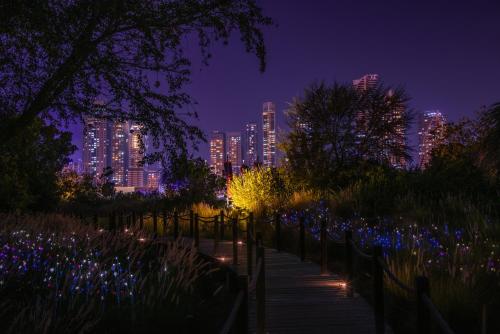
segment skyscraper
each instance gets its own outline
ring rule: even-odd
[[[117,186],[127,186],[127,157],[128,149],[127,145],[128,137],[128,126],[127,122],[111,122],[110,125],[111,160],[110,165],[113,171],[112,179],[116,187]]]
[[[402,152],[406,142],[404,125],[398,125],[394,130],[394,133],[383,138],[378,138],[386,148],[380,152],[373,152],[382,158],[388,160],[391,165],[396,168],[403,168],[407,165],[404,157],[396,156],[390,152],[389,147],[400,147]],[[360,78],[353,80],[353,85],[357,91],[364,92],[376,88],[379,83],[379,74],[367,74]],[[370,130],[368,122],[370,110],[360,110],[356,116],[356,125],[357,129],[360,143]],[[405,109],[404,105],[401,105],[394,108],[386,121],[389,122],[393,122],[404,117]],[[392,97],[394,93],[392,90],[388,92],[387,98]]]
[[[151,189],[154,190],[158,190],[160,184],[161,172],[158,170],[149,170],[151,171],[147,171],[147,179],[146,186]]]
[[[389,122],[395,122],[396,126],[392,135],[385,138],[385,142],[394,147],[397,147],[400,152],[403,152],[406,144],[406,129],[404,125],[401,121],[406,111],[404,105],[398,104],[392,111],[389,117]],[[395,168],[402,169],[406,167],[406,162],[405,157],[401,156],[396,156],[393,154],[388,152],[384,152],[389,159],[389,163]],[[394,92],[390,90],[388,95],[389,97],[393,96]]]
[[[136,124],[130,124],[130,132],[128,144],[129,157],[128,160],[128,186],[139,187],[145,187],[145,182],[144,167],[141,162],[144,157],[144,151],[141,140],[141,129],[140,125]]]
[[[353,80],[353,85],[357,90],[364,91],[374,88],[378,84],[379,80],[379,75],[377,74],[367,74],[365,75],[359,79],[357,79]]]
[[[446,119],[443,114],[437,110],[432,110],[430,111],[426,111],[420,115],[419,124],[419,168],[424,169],[427,167],[430,162],[432,155],[432,150],[444,141]]]
[[[379,74],[367,74],[362,77],[358,79],[353,80],[353,85],[356,90],[360,92],[364,92],[370,90],[374,88],[378,85],[379,79]],[[364,110],[359,110],[356,115],[356,125],[358,133],[359,140],[365,137],[367,132],[369,131],[368,126],[369,126],[368,121],[368,112],[370,111]]]
[[[248,167],[252,167],[258,159],[258,136],[257,123],[247,123],[245,129],[245,155],[244,162]]]
[[[231,162],[233,174],[239,174],[241,169],[242,161],[242,147],[241,132],[229,132],[227,135],[227,153],[229,161]]]
[[[262,128],[263,134],[263,165],[267,167],[274,167],[276,164],[276,131],[275,127],[276,125],[275,104],[272,102],[264,102],[263,107],[262,116],[263,124]]]
[[[108,157],[108,125],[106,120],[93,117],[84,117],[83,138],[83,148],[82,152],[83,158],[83,166],[84,172],[98,177],[108,165],[107,159]]]
[[[225,141],[226,143],[225,133],[220,131],[213,131],[210,141],[210,167],[215,174],[222,176],[224,171],[224,164],[226,152],[225,151]]]

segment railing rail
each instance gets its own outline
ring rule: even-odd
[[[257,334],[265,333],[265,251],[261,232],[256,232],[253,213],[244,216],[226,215],[223,210],[217,215],[205,217],[191,211],[180,213],[175,210],[170,213],[163,209],[153,209],[148,211],[134,210],[129,212],[121,211],[107,211],[108,227],[111,231],[123,227],[138,226],[142,230],[145,224],[145,219],[151,219],[153,236],[158,236],[158,227],[161,222],[164,237],[170,228],[173,237],[178,238],[181,233],[180,221],[189,221],[189,235],[194,241],[194,246],[199,249],[200,223],[214,224],[208,231],[212,231],[214,242],[214,252],[217,252],[219,241],[224,240],[224,229],[229,226],[232,230],[232,240],[233,266],[238,266],[240,240],[239,233],[245,233],[246,239],[247,275],[237,275],[235,271],[232,286],[237,288],[236,297],[230,312],[223,325],[221,333],[242,333],[248,330],[248,293],[256,293]],[[346,229],[344,242],[345,254],[344,263],[347,285],[351,291],[355,278],[354,257],[371,263],[370,277],[372,282],[376,334],[385,334],[384,305],[384,277],[409,295],[415,297],[417,304],[417,334],[430,333],[433,322],[443,334],[455,334],[432,301],[430,296],[429,279],[422,276],[416,278],[414,287],[410,286],[397,277],[390,269],[384,258],[381,247],[373,247],[372,253],[368,254],[357,246],[353,239],[352,231]],[[282,248],[282,228],[289,226],[298,228],[299,237],[298,254],[303,262],[306,258],[306,232],[305,215],[300,215],[298,223],[294,226],[284,221],[279,213],[275,213],[272,218],[259,220],[261,224],[272,224],[274,232],[273,243],[279,252]],[[320,260],[321,275],[328,273],[328,246],[329,240],[328,222],[325,218],[319,224]],[[91,216],[91,224],[97,228],[100,216],[96,213]],[[246,230],[239,227],[242,222],[246,222]],[[256,257],[254,267],[254,252]]]

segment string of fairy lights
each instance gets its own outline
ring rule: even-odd
[[[129,256],[104,257],[98,248],[88,248],[89,236],[83,238],[74,234],[69,236],[52,233],[39,233],[33,234],[23,230],[15,230],[7,234],[0,234],[0,288],[10,288],[18,282],[22,282],[31,289],[47,292],[47,296],[62,300],[82,297],[86,299],[97,297],[103,302],[112,299],[118,304],[125,303],[133,304],[137,287],[137,274],[141,268],[141,262],[132,262]]]
[[[424,225],[415,223],[409,224],[401,217],[398,222],[388,218],[379,218],[376,224],[370,223],[364,217],[356,217],[352,219],[327,219],[331,216],[328,207],[320,207],[303,210],[291,210],[282,214],[281,219],[286,226],[297,227],[300,219],[303,219],[306,228],[313,238],[319,240],[320,232],[320,222],[325,219],[329,220],[327,231],[330,239],[343,243],[344,233],[347,229],[352,231],[356,242],[360,247],[368,249],[374,246],[381,246],[385,255],[390,259],[403,255],[418,257],[423,266],[430,270],[456,270],[460,272],[479,272],[500,275],[500,241],[494,239],[479,231],[456,227],[452,228],[447,224],[430,224]],[[453,269],[449,264],[453,262]]]

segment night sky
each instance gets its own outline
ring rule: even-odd
[[[284,128],[283,111],[294,96],[301,96],[305,87],[315,81],[323,80],[330,84],[335,81],[349,83],[367,73],[378,73],[385,85],[404,87],[412,99],[410,105],[417,111],[438,109],[446,114],[449,120],[456,120],[464,116],[472,116],[481,106],[500,101],[500,1],[438,1],[334,0],[326,1],[273,0],[260,1],[265,13],[276,21],[277,26],[265,30],[266,43],[268,50],[266,73],[259,73],[257,57],[245,53],[243,46],[235,36],[228,46],[218,45],[211,50],[213,56],[207,68],[201,65],[196,42],[186,42],[189,54],[194,56],[192,82],[186,89],[198,103],[194,107],[200,118],[196,123],[208,134],[211,130],[239,131],[247,121],[261,122],[260,114],[263,101],[272,100],[277,104],[278,126]],[[81,128],[76,126],[74,140],[81,148]],[[208,159],[208,145],[202,145],[198,153]],[[414,130],[408,134],[411,143],[416,144],[416,135]],[[81,158],[79,151],[75,156]]]

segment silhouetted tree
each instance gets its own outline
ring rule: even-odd
[[[484,134],[484,138],[482,142],[482,147],[484,150],[484,164],[491,174],[498,178],[500,169],[500,103],[495,103],[483,112],[480,118],[480,124]]]
[[[193,203],[204,202],[214,204],[217,202],[217,192],[221,191],[225,187],[226,179],[211,172],[210,168],[202,158],[186,160],[177,159],[170,170],[163,173],[162,182],[164,184],[167,196],[172,196],[187,200]]]
[[[404,131],[408,126],[411,119],[411,113],[407,106],[408,98],[402,89],[393,90],[380,86],[364,91],[356,89],[350,85],[343,85],[336,83],[331,86],[321,83],[313,85],[306,90],[303,98],[297,98],[291,105],[286,114],[291,131],[287,134],[282,146],[286,154],[287,164],[296,180],[301,180],[306,186],[328,191],[348,184],[362,165],[366,167],[375,164],[389,164],[391,159],[399,161],[409,159],[408,148],[404,140]]]
[[[132,120],[142,125],[157,147],[161,147],[172,156],[186,153],[186,142],[202,139],[202,132],[174,111],[193,101],[181,88],[190,79],[190,61],[184,50],[186,38],[199,42],[204,63],[210,58],[209,47],[216,41],[228,42],[233,32],[238,32],[247,52],[257,54],[262,71],[265,67],[265,49],[261,27],[271,24],[271,20],[264,16],[254,0],[126,0],[112,1],[102,0],[72,1],[54,0],[48,1],[10,0],[0,2],[0,140],[10,139],[17,132],[24,131],[38,117],[54,122],[72,120],[87,115],[120,120]],[[98,99],[105,102],[105,108],[94,108],[94,102]],[[192,111],[187,116],[197,116]]]
[[[54,125],[44,125],[40,119],[36,118],[23,132],[22,136],[16,136],[7,142],[0,140],[0,211],[31,210],[53,210],[58,203],[59,195],[57,184],[57,174],[68,161],[68,155],[72,153],[75,148],[71,143],[71,133],[59,131]]]

